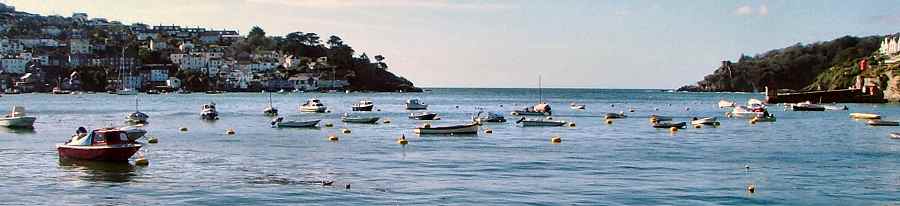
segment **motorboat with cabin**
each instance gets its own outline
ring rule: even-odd
[[[318,99],[313,97],[299,107],[300,112],[320,113],[324,113],[327,111],[327,107]]]
[[[201,118],[207,120],[215,120],[219,119],[218,117],[218,113],[216,109],[216,103],[212,102],[208,104],[204,104],[201,108]]]
[[[414,98],[410,99],[409,98],[406,102],[406,109],[409,110],[426,110],[428,106],[428,105],[424,103],[418,99]]]
[[[362,100],[357,103],[354,103],[352,106],[352,111],[372,111],[374,107],[374,105],[372,101],[368,100]]]
[[[27,116],[24,107],[20,106],[14,106],[10,112],[6,115],[0,119],[0,126],[15,128],[33,128],[33,125],[36,120],[36,117]]]
[[[97,129],[88,133],[82,126],[70,140],[63,144],[56,144],[60,159],[73,159],[97,161],[126,162],[143,146],[142,144],[128,139],[126,132],[118,129],[112,128]]]

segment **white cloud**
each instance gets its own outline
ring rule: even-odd
[[[767,16],[769,12],[766,4],[763,4],[759,6],[758,13],[759,16]]]
[[[734,14],[742,16],[751,15],[753,14],[753,9],[751,6],[747,5],[741,5],[743,6],[739,6],[736,10],[735,8]]]

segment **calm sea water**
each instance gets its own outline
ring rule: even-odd
[[[538,101],[536,89],[435,89],[427,93],[275,94],[274,103],[288,119],[322,119],[335,124],[334,128],[306,129],[270,129],[267,117],[261,116],[268,95],[256,93],[167,95],[141,95],[141,110],[151,115],[148,135],[159,137],[160,143],[146,146],[144,151],[151,164],[147,167],[86,162],[60,162],[54,144],[65,141],[78,125],[92,128],[121,124],[125,115],[134,110],[134,97],[99,94],[67,95],[27,94],[2,96],[0,106],[24,105],[38,120],[33,131],[0,130],[0,204],[28,205],[107,204],[263,205],[274,204],[369,205],[571,205],[878,205],[897,204],[900,184],[900,141],[889,139],[886,134],[900,128],[870,127],[848,118],[848,111],[812,112],[787,112],[771,107],[779,122],[750,124],[744,119],[723,119],[724,111],[716,108],[717,101],[724,98],[743,102],[759,94],[675,93],[647,90],[544,89],[544,95],[554,106],[558,119],[576,121],[577,128],[521,128],[512,123],[485,125],[495,133],[472,136],[414,136],[411,129],[422,122],[408,120],[403,101],[415,96],[430,104],[430,109],[444,118],[432,124],[437,126],[466,122],[478,107],[507,114],[515,108]],[[656,113],[686,121],[693,116],[719,116],[723,123],[719,128],[685,129],[673,134],[667,130],[650,128],[647,116]],[[364,98],[372,99],[380,111],[371,113],[394,121],[389,124],[365,125],[339,123],[339,114],[349,111],[352,103]],[[891,119],[900,119],[900,105],[848,104],[851,112],[877,112]],[[333,112],[325,114],[300,114],[297,106],[309,97],[319,97]],[[200,105],[212,101],[217,102],[222,119],[212,123],[199,120]],[[625,111],[632,117],[607,125],[600,117],[603,113]],[[585,111],[570,110],[567,105],[574,101],[588,105]],[[405,148],[394,141],[404,133],[410,142]],[[563,144],[549,144],[550,136],[561,135]],[[327,135],[338,134],[340,142],[328,142]],[[750,195],[745,188],[754,183],[758,191]],[[334,186],[321,186],[321,180],[335,181]],[[226,128],[235,128],[237,135],[225,135]],[[352,134],[341,134],[340,128],[352,128]],[[188,132],[178,132],[179,127],[188,127]]]

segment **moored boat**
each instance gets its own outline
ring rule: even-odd
[[[264,115],[269,116],[277,116],[278,114],[278,109],[274,107],[273,103],[272,102],[272,95],[273,94],[269,93],[269,103],[267,107],[263,110]]]
[[[498,123],[507,121],[503,115],[498,113],[480,111],[473,116],[473,121],[480,124],[483,123],[489,122],[493,122]]]
[[[893,139],[900,139],[900,132],[891,132],[890,134],[889,132],[889,137]]]
[[[880,119],[881,117],[880,115],[871,113],[850,113],[849,116],[854,119]]]
[[[408,99],[406,102],[406,109],[409,110],[423,110],[427,109],[428,105],[426,104],[425,104],[418,99],[412,98],[413,99]]]
[[[139,111],[139,102],[137,98],[135,100],[135,107],[136,111],[131,113],[125,117],[126,121],[126,122],[132,124],[140,124],[147,123],[149,118],[149,115]]]
[[[374,105],[372,101],[366,100],[362,100],[357,103],[354,103],[352,106],[352,111],[372,111],[374,107]]]
[[[272,120],[271,124],[273,127],[284,128],[295,128],[312,127],[316,127],[317,125],[321,120],[296,121],[292,120],[286,121],[285,122],[283,117],[279,117],[273,120]]]
[[[692,119],[691,124],[694,125],[716,125],[720,124],[717,120],[717,118],[716,117],[712,117],[696,118],[696,117]]]
[[[414,131],[417,134],[478,134],[479,125],[475,123],[468,123],[470,124],[457,125],[438,127],[433,127],[429,124],[423,125],[425,126],[415,128]]]
[[[327,111],[327,108],[320,100],[316,98],[311,98],[313,99],[309,99],[305,104],[300,105],[299,111],[300,109],[300,112],[323,113]]]
[[[657,128],[668,128],[675,127],[681,129],[685,128],[687,124],[686,122],[680,122],[676,123],[670,122],[657,122],[652,124],[652,127]]]
[[[75,159],[97,161],[102,161],[125,162],[137,152],[143,145],[133,141],[129,141],[125,132],[117,129],[97,129],[89,133],[81,131],[75,135],[67,142],[63,144],[56,144],[60,159]]]
[[[420,112],[418,113],[411,113],[409,116],[410,119],[423,120],[435,120],[438,114],[437,113],[429,112]]]
[[[821,105],[827,110],[847,110],[849,109],[846,105],[842,106],[832,105]]]
[[[26,115],[24,107],[20,106],[14,106],[10,112],[10,113],[3,117],[0,117],[0,126],[10,127],[17,128],[32,128],[35,121],[37,117],[30,117]]]
[[[604,113],[604,118],[607,119],[617,119],[626,118],[627,116],[623,113],[606,113],[605,115]]]
[[[866,122],[866,124],[870,125],[871,126],[900,126],[900,122],[894,121],[890,121],[877,119],[873,119]]]
[[[515,123],[521,123],[523,127],[543,127],[545,126],[550,127],[554,127],[563,126],[569,123],[566,121],[547,119],[543,119],[539,118],[535,119],[527,119],[523,117]]]
[[[752,119],[751,117],[751,121],[756,122],[776,122],[777,120],[777,119],[774,115],[766,113],[762,113],[755,116]]]
[[[207,120],[217,120],[218,118],[218,113],[216,109],[216,103],[212,102],[208,104],[204,104],[201,109],[201,118]]]
[[[673,120],[672,119],[672,117],[665,116],[661,116],[657,115],[653,114],[655,115],[650,115],[650,120],[654,122],[669,121]]]
[[[344,114],[341,118],[342,123],[343,122],[351,123],[355,123],[372,124],[377,123],[380,118],[381,117],[371,117],[357,116],[348,114]]]
[[[736,103],[731,101],[724,100],[720,100],[718,103],[718,107],[721,108],[728,108],[735,107],[736,105]]]
[[[552,110],[549,104],[543,103],[541,103],[536,105],[522,108],[522,109],[511,112],[511,115],[516,116],[548,116],[552,115]]]
[[[586,109],[586,105],[582,104],[577,104],[574,102],[573,102],[570,104],[570,108],[573,109],[578,110],[582,110]]]
[[[813,104],[811,102],[807,101],[808,102],[803,102],[792,105],[791,106],[791,110],[794,111],[824,111],[827,109],[826,108],[819,105]]]
[[[144,136],[147,132],[148,131],[141,128],[132,126],[126,126],[124,127],[120,127],[115,129],[125,132],[126,136],[129,141],[135,141],[140,138]]]

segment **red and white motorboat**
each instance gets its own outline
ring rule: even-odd
[[[57,144],[57,149],[61,159],[74,159],[100,161],[127,162],[143,145],[137,142],[129,140],[125,131],[117,129],[106,128],[94,130],[89,133],[76,134],[71,140],[64,144]]]

